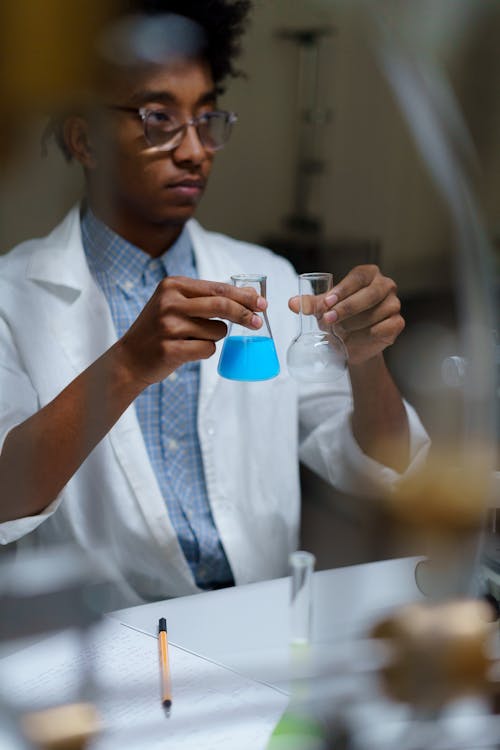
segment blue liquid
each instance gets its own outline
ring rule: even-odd
[[[273,339],[269,337],[255,336],[231,336],[225,339],[218,367],[218,372],[221,376],[232,380],[245,381],[259,381],[269,379],[278,375],[280,370],[279,363]]]

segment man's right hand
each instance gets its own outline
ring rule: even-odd
[[[215,343],[227,334],[227,325],[220,318],[256,330],[262,326],[262,320],[256,313],[266,310],[267,302],[252,288],[238,288],[230,284],[206,281],[182,277],[168,277],[161,281],[151,298],[131,327],[117,343],[114,352],[136,386],[144,388],[162,380],[184,363],[208,358],[215,353]]]
[[[105,436],[138,395],[149,385],[163,379],[185,362],[209,358],[215,351],[215,342],[226,336],[227,326],[219,317],[255,330],[263,325],[257,313],[266,309],[267,302],[252,288],[237,288],[228,284],[177,277],[170,277],[162,281],[136,320],[122,338],[73,380],[63,391],[44,407],[9,432],[0,455],[0,521],[7,521],[38,514],[52,502],[99,441]]]

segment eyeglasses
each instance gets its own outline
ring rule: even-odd
[[[115,105],[107,105],[110,109],[134,113],[140,117],[142,121],[146,140],[149,145],[169,152],[179,147],[185,136],[186,131],[189,126],[195,127],[199,139],[203,147],[210,151],[216,151],[224,147],[228,140],[233,126],[237,121],[237,115],[231,112],[223,111],[209,111],[184,122],[180,122],[176,114],[166,109],[157,109],[137,108]]]

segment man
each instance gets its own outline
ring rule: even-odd
[[[25,243],[3,258],[0,269],[0,487],[0,541],[5,544],[23,539],[38,545],[70,540],[87,550],[105,547],[118,569],[123,604],[178,595],[286,574],[288,553],[296,546],[299,514],[298,455],[311,467],[346,491],[376,494],[387,490],[424,453],[427,438],[413,411],[403,402],[385,367],[382,352],[404,328],[394,283],[373,266],[355,268],[328,296],[324,324],[337,326],[349,353],[349,381],[299,389],[283,367],[279,378],[261,383],[234,383],[217,377],[217,354],[229,320],[257,330],[267,303],[278,352],[282,355],[296,332],[296,276],[289,264],[269,251],[204,231],[192,218],[210,173],[216,150],[225,143],[234,116],[217,110],[217,93],[224,77],[231,72],[248,4],[245,0],[146,0],[129,4],[135,14],[117,44],[110,44],[92,107],[71,112],[54,126],[66,154],[83,165],[87,198],[46,238]],[[159,60],[122,60],[121,46],[132,30],[180,20],[169,11],[197,23],[193,45]],[[250,289],[237,289],[225,283],[231,274],[259,272],[268,276],[269,302]]]

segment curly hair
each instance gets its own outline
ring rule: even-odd
[[[203,30],[205,37],[203,56],[210,66],[215,84],[221,90],[221,83],[229,76],[236,77],[242,74],[235,67],[234,62],[241,52],[240,42],[252,4],[252,0],[120,0],[117,18],[131,14],[149,16],[162,15],[170,13],[182,16],[196,23]],[[46,153],[48,140],[53,137],[67,160],[71,161],[72,157],[65,142],[63,131],[65,115],[51,117],[42,137],[42,153]]]
[[[226,77],[241,75],[234,67],[234,61],[240,54],[240,40],[245,28],[247,18],[252,4],[251,0],[125,0],[124,7],[125,12],[146,15],[173,13],[195,21],[203,30],[206,36],[205,56],[211,66],[214,82],[219,85]]]

